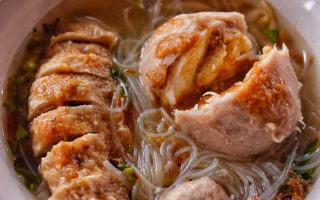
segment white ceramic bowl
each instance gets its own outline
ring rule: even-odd
[[[50,18],[50,11],[63,0],[0,0],[0,89],[3,91],[7,78],[14,70],[15,63],[14,59],[17,52],[22,55],[23,52],[19,51],[20,47],[25,45],[28,34],[37,23],[46,16]],[[311,48],[311,53],[316,56],[314,62],[316,67],[314,72],[316,77],[320,77],[320,67],[317,55],[320,55],[320,0],[269,0],[277,10],[281,12],[281,16],[277,18],[287,24],[289,23],[295,27],[305,40],[298,42]],[[3,135],[1,133],[0,140],[0,200],[16,200],[33,199],[32,195],[28,192],[18,179],[12,167],[12,164],[7,152]],[[307,198],[309,200],[319,200],[320,196],[320,179],[318,179]],[[320,99],[320,93],[315,93],[313,99],[319,101]],[[315,79],[313,82],[314,85],[320,85],[320,79]],[[4,110],[2,106],[0,109],[0,115],[3,120]],[[3,121],[1,121],[0,128],[3,133]],[[0,105],[2,105],[2,99],[0,99]]]

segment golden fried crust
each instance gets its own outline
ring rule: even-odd
[[[42,154],[47,152],[52,146],[60,141],[68,141],[75,138],[83,135],[87,133],[107,132],[110,127],[106,121],[110,120],[107,113],[103,113],[103,108],[98,106],[84,105],[85,106],[69,107],[60,107],[52,111],[45,113],[34,119],[30,128],[30,131],[32,135],[33,149],[35,156],[38,156]]]
[[[116,83],[111,77],[107,80],[83,74],[84,75],[68,74],[53,74],[36,80],[33,84],[30,91],[29,102],[29,120],[37,116],[42,113],[59,106],[67,105],[71,102],[89,103],[99,105],[109,105],[116,87]]]
[[[103,162],[109,159],[110,147],[106,145],[105,141],[104,134],[88,134],[70,142],[61,142],[53,147],[53,149],[42,159],[41,172],[44,178],[47,182],[52,193],[52,199],[71,199],[83,197],[83,196],[89,199],[95,197],[97,198],[105,193],[106,196],[113,196],[117,199],[129,199],[127,190],[109,169],[104,166]]]
[[[99,25],[95,23],[91,22],[81,21],[80,21],[72,23],[68,24],[68,25],[63,33],[51,38],[51,41],[50,46],[52,46],[60,42],[70,41],[69,40],[77,42],[87,42],[100,44],[107,47],[111,49],[111,48],[115,46],[117,40],[117,36],[113,33],[103,28]]]
[[[287,99],[287,90],[286,82],[277,74],[271,73],[273,74],[268,73],[264,70],[259,67],[259,63],[256,63],[253,68],[250,74],[250,80],[244,83],[245,86],[239,95],[239,101],[246,106],[250,113],[259,116],[263,116],[264,120],[275,123],[281,121],[281,115],[277,115],[277,113],[282,113],[286,107],[282,106]],[[277,116],[280,117],[278,120]]]
[[[167,74],[168,66],[162,65],[163,66],[158,66],[151,69],[146,73],[146,75],[150,81],[150,84],[151,82],[153,88],[161,88],[165,83],[167,78]]]
[[[48,49],[47,56],[50,57],[56,54],[64,52],[77,53],[77,52],[86,54],[90,54],[90,53],[94,54],[98,56],[105,57],[109,57],[112,55],[111,54],[110,50],[103,46],[97,44],[91,43],[80,43],[69,41],[65,42],[64,42],[56,44],[50,48]]]
[[[109,57],[101,57],[95,54],[91,53],[82,53],[74,51],[72,52],[65,51],[67,52],[62,52],[55,55],[42,65],[41,66],[36,75],[36,79],[56,73],[84,73],[94,75],[100,77],[107,78],[111,77],[109,69],[113,68],[111,58]]]
[[[184,32],[182,33],[174,33],[167,36],[160,41],[157,45],[156,51],[155,53],[158,58],[163,58],[169,55],[176,54],[180,54],[188,48],[192,43],[196,41],[198,37],[197,33]]]

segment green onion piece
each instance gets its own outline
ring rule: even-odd
[[[124,77],[119,67],[117,65],[116,68],[117,69],[109,68],[109,71],[111,75],[114,80],[118,80],[125,81]]]
[[[15,135],[15,139],[19,141],[24,139],[28,137],[28,133],[24,128],[24,127],[20,125],[19,124]]]
[[[293,188],[291,186],[287,185],[282,185],[278,188],[278,192],[281,193],[287,193],[291,192]]]
[[[124,88],[122,86],[120,90],[120,95],[124,97],[126,97],[127,96]]]
[[[10,112],[14,112],[16,110],[16,106],[14,102],[11,100],[7,100],[5,103],[5,105],[9,111]]]
[[[134,169],[130,167],[131,168],[126,168],[124,171],[126,175],[127,176],[129,181],[134,181],[135,180]]]
[[[317,148],[318,150],[320,146],[319,141],[317,138],[316,140],[312,142],[312,143],[308,145],[305,151],[305,154],[311,154],[315,152],[316,150],[317,152]]]
[[[313,179],[313,175],[315,168],[311,168],[313,169],[310,169],[306,171],[302,174],[301,175],[301,176],[303,179],[308,181]]]
[[[10,144],[11,150],[13,154],[17,154],[17,153],[19,149],[19,142],[17,140],[13,140]]]
[[[38,59],[35,57],[33,57],[27,60],[26,61],[22,68],[26,71],[34,71],[38,68],[37,61]]]
[[[145,8],[143,4],[142,0],[137,0],[136,5],[136,7],[140,9],[144,9]]]
[[[130,164],[123,162],[119,162],[118,164],[118,168],[123,169],[130,168]]]
[[[34,190],[35,186],[35,184],[34,183],[30,183],[27,181],[25,181],[25,186],[30,190]]]
[[[40,179],[41,179],[39,175],[37,174],[32,173],[30,170],[17,166],[14,166],[14,169],[25,178],[25,185],[30,189],[35,186],[31,186],[31,184],[39,183]]]
[[[277,29],[271,29],[263,28],[259,30],[266,35],[273,43],[277,43],[278,42],[279,34],[279,30]]]

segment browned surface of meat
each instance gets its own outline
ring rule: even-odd
[[[203,177],[203,178],[193,181],[184,182],[184,183],[178,185],[173,189],[166,194],[162,200],[198,200],[202,199],[211,200],[227,200],[231,199],[229,197],[221,186],[211,179],[207,177]]]
[[[108,200],[121,199],[129,199],[128,191],[110,169],[106,168],[103,162],[113,157],[119,157],[119,152],[121,145],[129,145],[132,141],[132,135],[126,124],[125,112],[110,112],[109,108],[118,83],[111,77],[110,70],[113,66],[110,49],[115,45],[117,38],[115,34],[106,30],[95,22],[82,21],[69,24],[62,34],[52,38],[46,61],[41,65],[36,75],[36,79],[31,88],[28,104],[28,117],[32,122],[30,129],[32,136],[32,145],[35,156],[40,156],[47,153],[46,157],[42,158],[41,172],[52,193],[51,199],[103,199]]]
[[[298,122],[301,118],[301,106],[299,98],[299,86],[297,78],[290,63],[288,51],[285,46],[281,52],[275,46],[274,49],[266,51],[262,59],[253,66],[246,76],[243,82],[239,82],[232,87],[221,94],[212,93],[205,98],[202,103],[189,110],[177,110],[175,113],[175,122],[185,131],[195,137],[198,142],[206,148],[216,151],[239,157],[250,157],[270,150],[271,146],[274,144],[283,142],[294,130]]]
[[[183,14],[175,17],[158,28],[147,42],[143,51],[140,66],[140,71],[143,84],[149,95],[153,100],[173,111],[175,117],[175,121],[183,131],[193,136],[202,147],[241,158],[246,158],[255,156],[269,150],[273,145],[283,142],[294,130],[298,122],[302,117],[299,96],[299,83],[291,65],[288,51],[285,45],[281,51],[276,48],[266,47],[260,59],[248,36],[246,23],[243,15],[236,12],[201,12],[193,14]]]
[[[66,30],[61,30],[65,33],[60,34],[57,36],[52,38],[51,41],[50,46],[52,46],[56,44],[57,43],[72,40],[70,41],[81,42],[96,43],[107,47],[111,49],[113,47],[114,47],[117,41],[117,37],[113,32],[107,31],[107,30],[96,23],[83,21],[77,21],[79,22],[70,23],[66,28]]]
[[[110,147],[105,144],[105,134],[87,134],[71,142],[61,142],[53,147],[53,149],[42,159],[41,172],[44,178],[47,182],[52,193],[52,199],[113,199],[129,199],[127,190],[110,170],[104,166],[103,162],[109,159]]]
[[[82,74],[83,75],[71,74],[54,74],[37,79],[33,84],[30,91],[29,102],[29,120],[37,116],[42,113],[53,109],[57,107],[72,104],[93,104],[105,106],[109,106],[114,92],[116,87],[116,83],[111,77],[107,80],[93,76]]]
[[[235,12],[226,13],[220,12],[203,12],[201,13],[180,15],[165,23],[156,30],[146,44],[142,56],[140,67],[140,71],[144,85],[153,101],[158,99],[163,105],[174,108],[183,108],[188,106],[184,105],[187,99],[197,99],[202,90],[217,88],[218,84],[220,89],[224,80],[229,79],[241,70],[241,61],[236,60],[237,57],[246,53],[251,49],[252,45],[250,41],[245,34],[247,27],[244,20],[244,16]],[[226,87],[230,84],[224,84]],[[189,104],[193,104],[192,100]]]
[[[81,43],[69,41],[65,41],[67,42],[58,43],[48,49],[47,56],[50,57],[55,55],[56,54],[64,52],[78,53],[90,54],[94,54],[101,57],[111,57],[111,53],[109,49],[103,46],[97,44],[91,43]]]
[[[124,125],[124,118],[122,112],[114,113],[110,114],[110,112],[101,106],[83,105],[84,106],[68,107],[60,107],[49,112],[45,113],[34,119],[30,128],[30,131],[32,135],[32,145],[35,156],[42,155],[51,149],[52,146],[60,141],[69,141],[83,135],[90,133],[98,133],[102,132],[109,136],[108,142],[111,142],[112,136],[111,130],[114,128],[123,145],[131,143],[131,135],[130,131],[126,125]],[[112,127],[112,123],[114,123],[114,127]],[[110,146],[114,146],[111,143]]]
[[[94,75],[105,78],[110,78],[110,73],[108,69],[113,68],[111,58],[109,57],[102,57],[92,53],[86,54],[78,52],[62,52],[57,54],[52,57],[45,63],[41,66],[36,75],[36,79],[55,73],[85,73]]]
[[[89,176],[77,181],[72,182],[70,185],[66,185],[59,188],[53,195],[49,200],[59,200],[63,199],[67,200],[82,199],[107,200],[129,200],[128,194],[128,190],[121,185],[117,180],[112,177],[104,175],[92,175],[94,176]]]

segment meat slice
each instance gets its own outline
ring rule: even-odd
[[[297,78],[290,62],[289,53],[287,48],[284,45],[282,51],[276,48],[266,47],[263,50],[264,54],[261,60],[255,63],[242,82],[237,83],[231,88],[227,90],[220,95],[213,92],[209,93],[203,100],[192,109],[188,110],[178,110],[174,113],[176,122],[181,128],[181,129],[196,138],[199,143],[206,148],[239,157],[249,157],[268,151],[274,144],[283,142],[294,130],[298,121],[302,118],[300,101],[299,96],[299,84]]]
[[[60,199],[69,200],[80,199],[109,200],[127,200],[129,199],[128,195],[128,191],[123,186],[119,186],[118,180],[115,185],[115,179],[105,175],[93,175],[85,177],[78,181],[74,181],[69,185],[63,186],[56,190],[56,191],[49,200],[62,200]]]
[[[55,73],[85,73],[105,78],[111,78],[110,71],[109,71],[112,66],[112,61],[110,57],[102,57],[92,53],[87,54],[87,53],[74,52],[70,52],[62,52],[55,55],[48,60],[48,61],[41,65],[36,75],[36,79]]]
[[[116,87],[116,82],[110,76],[108,79],[104,79],[84,74],[80,75],[74,74],[53,74],[38,79],[34,82],[30,90],[30,94],[28,103],[29,113],[28,117],[31,119],[43,113],[53,109],[59,106],[74,104],[85,104],[87,103],[105,106],[109,106],[114,92]]]
[[[71,23],[62,31],[65,33],[60,34],[57,36],[51,38],[51,41],[50,46],[52,46],[56,44],[57,43],[68,41],[82,42],[95,43],[100,44],[107,47],[111,49],[113,47],[114,47],[117,41],[117,36],[112,32],[107,30],[96,23],[89,21],[91,22],[83,21],[79,21],[77,22]]]
[[[104,134],[88,134],[70,142],[61,142],[54,146],[51,151],[42,160],[40,171],[47,183],[52,193],[52,199],[129,199],[128,195],[128,191],[112,171],[104,166],[103,162],[109,159],[110,147],[106,145],[105,141]]]
[[[193,181],[191,181],[185,182],[177,186],[166,194],[162,199],[163,200],[201,200],[199,199],[206,200],[228,200],[230,199],[224,190],[221,186],[211,179],[207,177],[203,177],[203,178]]]
[[[98,56],[105,57],[110,57],[111,55],[111,53],[109,49],[105,47],[98,44],[90,43],[81,43],[69,41],[65,42],[58,43],[49,48],[47,54],[48,57],[54,56],[54,55],[59,53],[66,52],[76,53],[78,52],[86,54],[94,54]]]
[[[157,97],[164,106],[177,108],[191,96],[194,96],[203,90],[219,84],[226,79],[230,78],[241,69],[240,64],[236,59],[250,50],[252,46],[251,42],[246,35],[247,31],[247,26],[242,14],[234,12],[201,12],[199,13],[178,15],[158,28],[147,42],[143,51],[140,66],[140,71],[144,86],[151,97],[156,101]]]
[[[114,121],[114,128],[124,145],[131,143],[132,140],[130,131],[126,125],[124,125],[124,118],[122,112],[113,112],[112,114],[103,107],[91,105],[82,105],[84,106],[68,107],[64,107],[64,106],[43,114],[33,120],[30,129],[32,136],[32,144],[34,155],[37,156],[42,155],[48,151],[49,151],[52,146],[60,141],[69,141],[83,135],[90,133],[98,133],[103,132],[109,138],[108,141],[112,142],[112,133],[113,129],[112,124]]]

